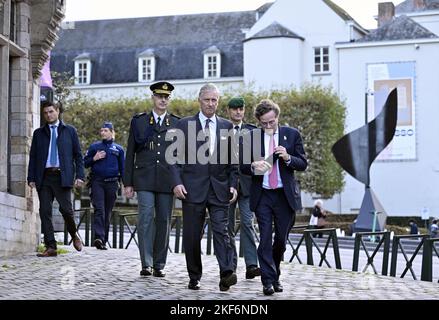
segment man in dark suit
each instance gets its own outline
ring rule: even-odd
[[[29,186],[37,190],[40,203],[40,217],[46,250],[37,256],[42,257],[48,257],[57,256],[57,243],[54,236],[54,230],[52,222],[52,208],[54,197],[58,201],[67,229],[73,240],[73,245],[77,251],[82,251],[82,243],[76,233],[71,196],[72,187],[82,187],[84,180],[84,165],[79,141],[76,130],[73,126],[68,125],[59,120],[59,106],[50,102],[44,102],[42,106],[43,114],[46,124],[34,131],[31,147],[27,181]]]
[[[278,105],[269,99],[264,99],[256,106],[255,115],[261,127],[253,130],[244,138],[244,149],[248,146],[251,150],[250,159],[246,159],[245,154],[241,169],[243,173],[252,174],[252,182],[250,194],[250,207],[255,213],[258,222],[260,234],[260,243],[258,249],[258,256],[261,268],[261,279],[263,286],[263,294],[268,295],[284,290],[279,280],[280,272],[280,263],[286,248],[286,243],[289,231],[295,220],[295,211],[301,209],[301,198],[299,185],[294,177],[294,171],[303,171],[308,167],[301,136],[297,129],[278,125],[279,121],[280,109]],[[272,226],[274,220],[274,242],[272,236]]]
[[[172,142],[165,139],[167,131],[174,128],[179,118],[169,113],[167,109],[174,86],[167,82],[156,82],[149,87],[152,92],[153,110],[149,113],[142,113],[134,116],[131,122],[128,141],[123,182],[125,187],[125,195],[129,198],[133,198],[135,190],[137,192],[138,208],[138,222],[137,227],[141,265],[140,276],[146,276],[165,277],[164,267],[166,263],[170,232],[170,226],[173,204],[172,184],[169,167],[165,158],[166,149]]]
[[[174,181],[173,188],[175,196],[183,200],[183,242],[190,281],[188,287],[189,289],[196,290],[200,288],[200,281],[202,274],[201,247],[201,240],[206,212],[208,208],[213,235],[215,252],[220,269],[220,279],[219,286],[221,291],[226,291],[238,281],[233,266],[233,252],[228,234],[228,214],[229,204],[235,201],[237,196],[238,166],[231,161],[231,131],[233,127],[232,123],[215,115],[219,100],[219,90],[214,84],[206,84],[200,90],[198,100],[201,109],[198,114],[180,120],[177,127],[184,137],[184,151],[179,153],[178,163],[172,167]]]
[[[238,196],[237,201],[231,204],[229,210],[229,227],[228,229],[232,247],[234,251],[234,267],[236,271],[238,254],[235,242],[236,231],[235,230],[236,205],[239,204],[239,213],[240,221],[239,225],[240,239],[240,245],[242,249],[246,267],[246,279],[252,279],[260,275],[260,270],[258,266],[257,251],[253,223],[253,213],[250,209],[250,196],[251,176],[243,174],[239,172]],[[243,122],[245,111],[245,100],[241,97],[233,97],[228,103],[228,109],[229,117],[233,124],[234,128],[234,141],[237,146],[236,151],[242,148],[242,136],[257,127],[253,125]]]

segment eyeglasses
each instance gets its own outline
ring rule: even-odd
[[[275,125],[277,121],[277,119],[273,119],[275,120],[271,120],[267,122],[263,121],[259,121],[259,122],[262,127],[266,127],[270,126],[271,127]]]
[[[161,99],[169,100],[170,98],[170,96],[168,95],[157,94],[153,94],[156,98]]]

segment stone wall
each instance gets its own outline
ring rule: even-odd
[[[9,12],[11,5],[10,1],[0,0],[0,4],[4,9],[3,24],[0,29],[0,94],[0,257],[34,251],[39,243],[41,225],[38,210],[39,203],[36,192],[27,186],[26,180],[30,146],[33,130],[40,126],[39,109],[39,78],[41,69],[57,39],[57,35],[65,10],[65,0],[16,0],[16,38],[9,37]]]
[[[36,247],[39,242],[40,230],[40,219],[38,214],[38,210],[34,210],[32,203],[30,203],[31,208],[28,208],[28,201],[24,198],[5,193],[0,192],[0,256],[8,256],[25,252],[35,251]]]

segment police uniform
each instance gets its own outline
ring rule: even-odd
[[[99,249],[106,249],[105,245],[108,241],[108,237],[111,215],[117,197],[117,193],[119,186],[119,181],[124,172],[124,161],[125,157],[123,148],[111,139],[94,142],[89,148],[84,158],[84,163],[86,168],[91,168],[90,175],[90,183],[91,191],[90,195],[92,204],[94,208],[94,226],[95,239],[94,244]],[[93,159],[98,151],[105,151],[106,156],[96,161]],[[102,128],[114,129],[110,122],[105,122]]]
[[[160,277],[164,276],[163,268],[166,262],[170,230],[170,223],[173,205],[173,192],[169,166],[165,158],[167,148],[173,141],[166,141],[166,133],[170,130],[174,129],[179,118],[167,112],[161,116],[152,112],[138,114],[133,117],[131,121],[128,143],[124,180],[124,185],[132,187],[136,191],[139,209],[138,229],[139,246],[142,268],[141,275],[146,276],[152,274]],[[149,86],[153,94],[169,96],[174,88],[169,82],[159,82]]]
[[[251,176],[243,174],[239,171],[239,178],[238,197],[236,201],[229,206],[229,222],[228,229],[232,247],[234,250],[233,264],[236,271],[237,264],[237,249],[235,243],[235,218],[236,206],[239,205],[240,223],[240,242],[246,266],[246,278],[250,279],[260,275],[260,271],[258,267],[257,252],[253,226],[253,213],[250,209],[250,201],[249,201],[251,181]],[[234,130],[238,147],[237,149],[242,153],[242,136],[247,131],[253,130],[256,126],[246,123],[242,123],[239,125],[234,125]],[[228,103],[228,108],[231,109],[245,107],[245,100],[241,97],[233,97]]]

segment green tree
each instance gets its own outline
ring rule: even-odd
[[[305,150],[309,163],[308,169],[302,173],[296,173],[301,184],[302,190],[327,198],[342,190],[344,185],[342,168],[336,162],[331,151],[332,145],[343,135],[346,112],[345,103],[337,95],[332,88],[309,84],[297,89],[262,92],[244,91],[231,93],[227,92],[222,95],[218,109],[218,114],[227,118],[227,102],[234,95],[242,95],[246,102],[246,121],[252,123],[256,122],[253,115],[254,108],[261,99],[272,98],[281,108],[280,124],[292,126],[298,128],[303,137]],[[127,99],[108,102],[99,102],[93,99],[78,96],[68,102],[63,118],[77,128],[84,152],[93,141],[99,140],[98,132],[101,125],[104,121],[112,121],[116,131],[116,141],[126,148],[131,118],[138,113],[151,111],[152,105],[150,99]],[[169,108],[170,112],[181,117],[192,115],[199,111],[199,106],[196,99],[184,99],[176,98],[171,100]]]

